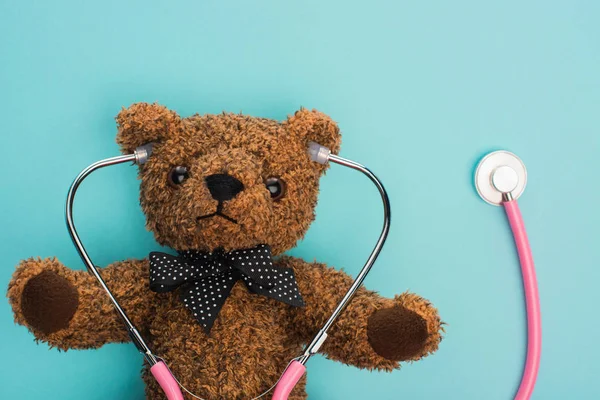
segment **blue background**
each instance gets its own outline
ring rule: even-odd
[[[600,399],[599,379],[600,230],[600,152],[600,4],[596,1],[415,2],[399,1],[270,1],[96,2],[62,1],[0,1],[0,121],[1,149],[0,244],[2,252],[0,287],[4,291],[17,262],[30,256],[55,256],[74,269],[83,268],[64,227],[63,206],[68,185],[81,168],[98,159],[117,154],[114,117],[121,107],[140,101],[158,101],[185,116],[226,110],[282,120],[301,106],[322,110],[338,121],[344,133],[343,155],[364,163],[379,174],[389,190],[395,213],[389,242],[366,284],[387,296],[410,289],[432,300],[448,323],[446,338],[435,355],[390,374],[361,371],[319,358],[310,361],[308,391],[312,399],[511,399],[519,381],[525,350],[525,323],[519,267],[503,211],[479,200],[471,181],[476,162],[489,150],[508,149],[518,154],[528,166],[530,182],[521,202],[536,259],[543,313],[543,358],[534,399]],[[25,328],[14,325],[7,300],[0,302],[0,398],[47,399],[143,399],[143,385],[139,377],[141,359],[132,345],[109,345],[97,351],[58,352],[36,344]],[[317,220],[293,254],[330,263],[356,274],[380,230],[380,203],[371,185],[354,172],[334,167],[323,180]],[[80,231],[97,265],[131,257],[142,257],[157,247],[139,208],[135,167],[120,166],[96,174],[82,188],[76,210]]]

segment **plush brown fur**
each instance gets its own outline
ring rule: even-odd
[[[219,247],[228,250],[251,247],[263,243],[271,245],[274,255],[280,255],[302,238],[314,218],[319,179],[326,167],[310,161],[306,150],[309,141],[316,141],[338,152],[341,140],[337,124],[320,112],[302,109],[282,123],[271,120],[234,114],[194,116],[182,119],[176,113],[156,104],[139,103],[121,111],[117,118],[119,129],[117,140],[125,153],[131,153],[137,146],[155,142],[153,156],[140,170],[141,186],[140,202],[147,217],[147,225],[160,243],[178,250],[190,249],[211,251]],[[266,297],[252,294],[240,282],[236,284],[208,336],[179,300],[177,292],[157,294],[148,290],[148,260],[128,260],[103,268],[101,273],[118,300],[156,353],[164,357],[177,377],[188,388],[206,399],[247,399],[262,393],[276,380],[291,358],[300,355],[303,347],[320,328],[352,282],[349,275],[324,265],[281,255],[275,264],[294,270],[306,307],[295,308]],[[27,259],[19,265],[9,285],[8,294],[17,322],[28,327],[37,338],[59,348],[97,348],[106,343],[128,341],[127,334],[106,296],[93,279],[85,271],[72,271],[53,259]],[[333,327],[321,351],[329,358],[362,368],[390,371],[399,367],[399,361],[419,360],[437,349],[443,329],[436,309],[418,295],[406,293],[389,300],[361,287],[355,298]],[[214,174],[228,174],[241,181],[244,189],[232,199],[224,203],[223,212],[239,223],[233,223],[221,217],[198,218],[214,212],[217,206],[206,185],[205,178]],[[285,180],[285,196],[273,201],[264,183],[270,176]],[[168,173],[176,166],[186,166],[190,177],[181,185],[168,184]],[[144,374],[148,399],[163,399],[164,395],[146,368]],[[289,399],[306,399],[304,378]]]

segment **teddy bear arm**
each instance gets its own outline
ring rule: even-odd
[[[63,350],[71,348],[79,349],[96,348],[110,342],[124,342],[129,340],[126,330],[104,291],[92,276],[82,270],[75,271],[66,267],[54,258],[42,259],[31,258],[20,263],[10,281],[7,295],[14,312],[15,322],[27,327],[37,339]],[[149,313],[149,295],[143,273],[146,263],[138,260],[117,263],[100,270],[102,277],[138,329],[142,329]]]
[[[435,351],[441,338],[442,324],[435,308],[426,300],[414,294],[405,293],[392,299],[386,298],[362,287],[328,332],[328,338],[319,351],[329,358],[361,368],[384,370],[388,371],[398,367],[400,361],[417,360]],[[345,273],[319,263],[306,263],[301,260],[294,259],[287,261],[294,269],[301,292],[306,304],[305,308],[294,310],[293,324],[303,344],[309,342],[322,326],[353,282],[352,278]]]

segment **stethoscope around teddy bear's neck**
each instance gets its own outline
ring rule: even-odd
[[[331,162],[359,171],[367,176],[376,186],[381,196],[383,204],[384,220],[383,229],[375,246],[365,264],[348,290],[331,315],[306,348],[303,354],[291,361],[278,381],[270,388],[254,399],[262,397],[274,389],[273,399],[280,400],[287,399],[290,393],[305,372],[305,365],[312,355],[316,354],[327,338],[328,331],[352,299],[371,269],[385,242],[389,231],[391,216],[390,204],[385,188],[377,177],[369,170],[360,164],[333,154],[329,149],[314,142],[309,142],[308,154],[311,160],[323,164]],[[149,364],[151,372],[164,391],[169,400],[184,400],[180,387],[194,397],[201,399],[189,391],[177,381],[163,360],[154,354],[144,340],[106,284],[84,247],[73,222],[73,204],[76,192],[83,180],[93,172],[104,167],[130,162],[141,165],[147,162],[152,153],[152,143],[137,148],[133,154],[114,157],[98,161],[85,168],[76,178],[69,189],[66,204],[66,222],[70,236],[89,273],[93,275],[107,295],[126,326],[130,338]]]

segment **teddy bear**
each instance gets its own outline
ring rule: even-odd
[[[118,128],[117,141],[123,153],[130,154],[140,146],[152,144],[152,156],[139,168],[140,204],[157,242],[178,255],[154,252],[144,259],[131,259],[100,268],[104,280],[154,352],[162,357],[180,382],[193,393],[206,399],[250,399],[266,391],[321,327],[354,280],[347,273],[320,263],[284,255],[304,236],[314,218],[320,179],[328,167],[312,161],[306,151],[311,141],[339,152],[341,140],[340,128],[330,117],[316,110],[301,109],[282,122],[239,114],[195,115],[185,118],[159,104],[137,103],[122,109],[116,118]],[[107,343],[130,341],[128,334],[105,293],[86,271],[69,269],[54,258],[31,258],[20,262],[9,284],[7,294],[17,323],[26,326],[37,339],[61,350],[98,348]],[[406,292],[389,299],[363,287],[337,320],[319,352],[330,359],[363,369],[389,371],[399,368],[402,361],[416,361],[434,352],[442,339],[443,324],[434,305],[418,295]],[[145,366],[142,373],[148,399],[165,399],[164,394]],[[290,400],[307,399],[305,376],[291,393]]]

